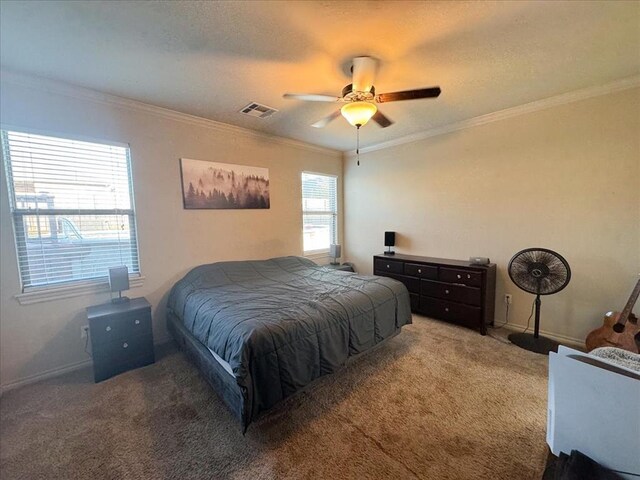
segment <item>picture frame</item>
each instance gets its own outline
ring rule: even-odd
[[[269,172],[268,168],[181,158],[180,163],[183,204],[183,209],[270,209],[269,179]]]

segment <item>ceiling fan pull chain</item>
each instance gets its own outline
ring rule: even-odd
[[[357,163],[358,167],[360,165],[359,154],[359,134],[360,126],[357,126],[357,145],[356,149],[357,159]]]

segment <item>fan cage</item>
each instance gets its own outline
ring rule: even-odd
[[[510,261],[508,267],[508,272],[511,279],[518,287],[527,292],[537,295],[549,295],[557,293],[567,286],[571,278],[571,271],[568,263],[559,253],[543,248],[528,248],[515,254]]]

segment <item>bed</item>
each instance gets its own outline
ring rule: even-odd
[[[167,305],[168,328],[178,344],[192,360],[241,423],[243,430],[263,412],[302,389],[318,378],[336,371],[351,357],[364,353],[398,333],[403,325],[411,323],[409,292],[402,283],[386,277],[365,276],[318,266],[309,259],[298,257],[282,257],[259,261],[220,262],[194,268],[172,288]]]

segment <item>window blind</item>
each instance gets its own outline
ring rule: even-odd
[[[302,199],[303,221],[303,248],[305,253],[321,253],[329,251],[329,245],[337,242],[337,178],[334,176],[302,172]]]
[[[126,265],[133,274],[139,273],[139,268],[129,151],[127,147],[87,142],[12,131],[1,131],[2,144],[22,287],[24,292],[32,288],[108,277],[108,267]]]

